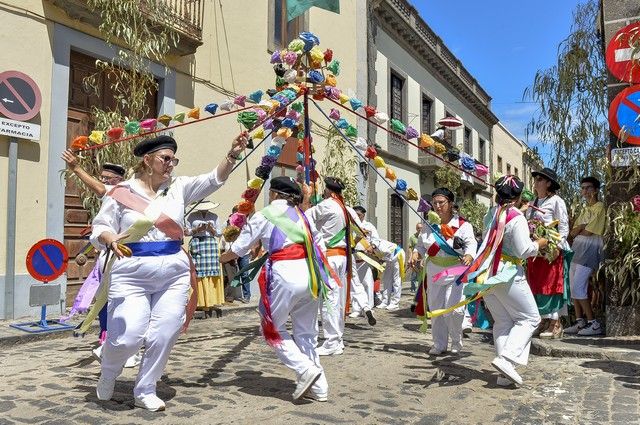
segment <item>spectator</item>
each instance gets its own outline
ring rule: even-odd
[[[421,268],[421,263],[417,263],[411,264],[411,258],[409,255],[408,262],[408,269],[410,270],[411,288],[411,292],[415,293],[417,286],[417,281],[420,275]],[[416,246],[418,238],[423,229],[423,222],[416,223],[416,232],[410,236],[409,241],[409,252],[412,253]]]

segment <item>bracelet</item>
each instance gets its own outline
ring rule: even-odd
[[[227,158],[232,158],[230,159],[236,160],[240,159],[240,155],[239,154],[237,155],[233,155],[230,150],[227,154]]]

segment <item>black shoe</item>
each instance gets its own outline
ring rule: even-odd
[[[410,310],[412,313],[415,312],[416,308],[416,305],[415,304],[411,304],[410,309]]]
[[[364,311],[367,318],[368,322],[370,326],[375,326],[377,322],[371,310]]]

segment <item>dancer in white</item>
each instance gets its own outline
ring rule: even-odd
[[[115,383],[127,358],[136,353],[144,342],[145,349],[134,389],[135,405],[153,411],[164,410],[165,404],[156,394],[156,384],[162,375],[173,346],[185,321],[185,313],[190,285],[190,262],[186,253],[181,249],[183,232],[182,226],[185,205],[205,197],[221,187],[229,175],[235,162],[247,144],[247,133],[243,132],[234,141],[224,160],[210,173],[192,177],[171,177],[178,160],[175,156],[177,145],[173,138],[165,135],[139,142],[133,153],[142,159],[135,168],[135,176],[112,189],[94,220],[91,241],[98,249],[109,249],[114,255],[109,262],[104,278],[110,279],[108,286],[108,335],[104,346],[101,373],[96,390],[99,400],[110,400],[113,394]]]

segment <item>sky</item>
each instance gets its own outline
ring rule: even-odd
[[[572,14],[579,0],[527,0],[523,1],[505,0],[460,0],[454,3],[450,0],[412,0],[413,4],[427,23],[439,36],[492,98],[492,110],[509,130],[517,137],[528,142],[530,146],[537,146],[544,159],[547,148],[543,142],[534,137],[525,138],[526,126],[536,109],[536,104],[523,103],[523,91],[532,84],[536,70],[549,68],[556,63],[558,45],[568,36],[572,20]]]

